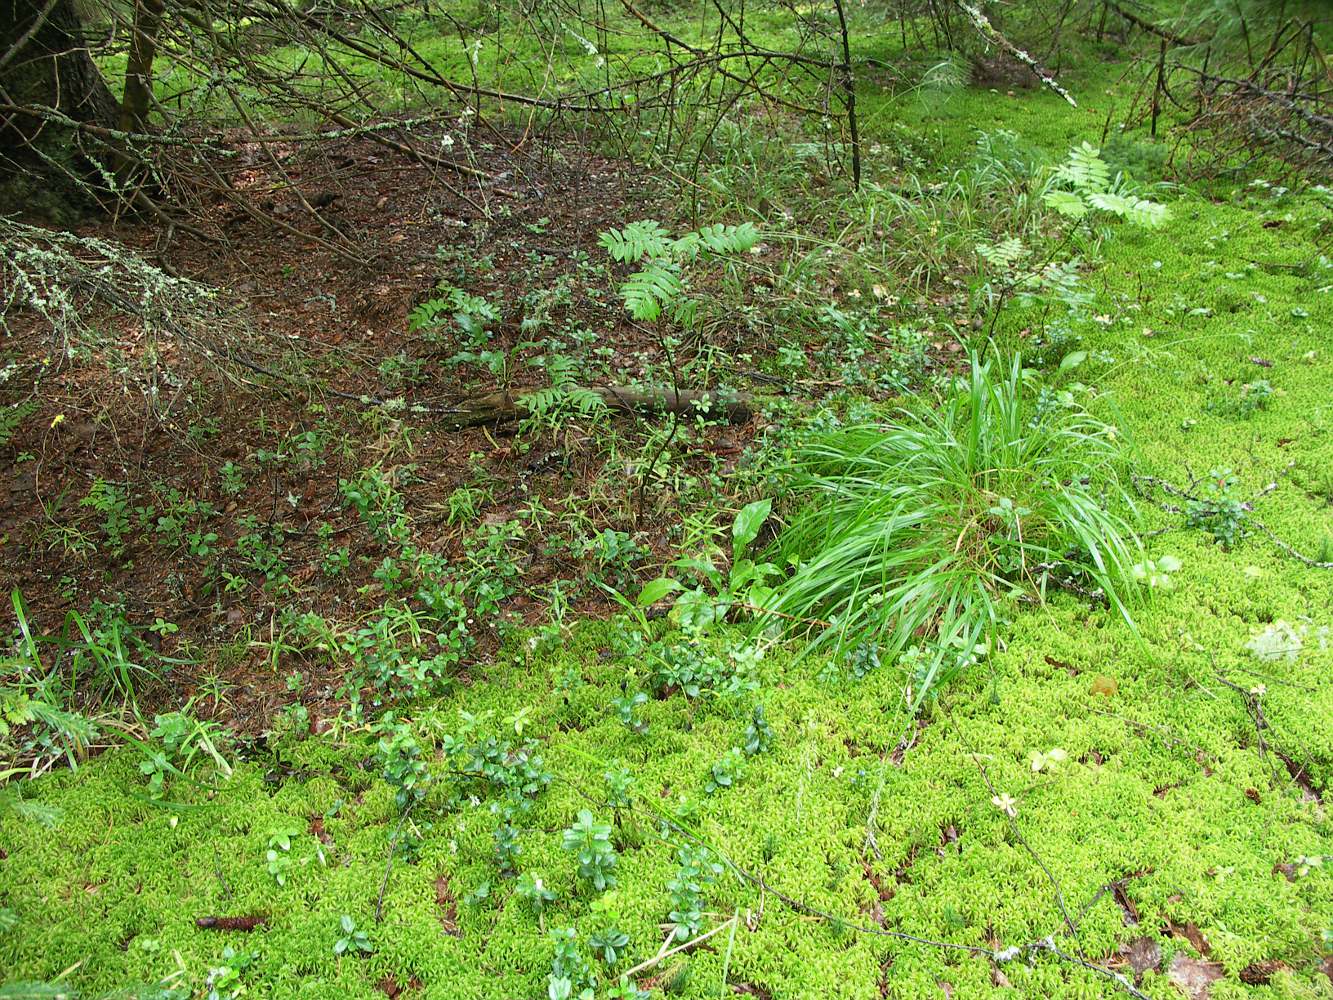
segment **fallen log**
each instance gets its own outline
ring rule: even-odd
[[[635,388],[620,386],[587,387],[588,390],[600,397],[609,409],[630,413],[691,415],[697,413],[733,424],[745,423],[751,417],[753,397],[746,393],[724,391],[678,390],[668,387]],[[454,429],[520,420],[529,414],[524,395],[498,392],[462,401],[442,414],[442,423]]]

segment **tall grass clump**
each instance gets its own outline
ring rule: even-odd
[[[1133,509],[1115,474],[1119,451],[1113,428],[1079,409],[1028,406],[1020,360],[1007,367],[973,357],[969,372],[935,410],[899,413],[891,423],[844,426],[817,433],[797,448],[792,469],[792,509],[768,556],[772,563],[792,566],[760,622],[804,630],[812,648],[829,650],[860,663],[883,656],[904,656],[910,665],[912,706],[916,709],[931,689],[989,649],[1010,599],[1042,600],[1052,587],[1099,596],[1130,620],[1134,561],[1141,544],[1129,522],[1111,508]]]

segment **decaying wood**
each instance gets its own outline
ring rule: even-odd
[[[267,917],[260,915],[247,915],[245,916],[206,916],[198,918],[195,923],[198,928],[225,931],[232,931],[249,932],[266,926]]]
[[[590,391],[600,396],[609,409],[623,412],[691,415],[697,413],[733,424],[742,424],[751,417],[753,399],[749,394],[723,391],[678,390],[668,387],[633,388],[620,386],[590,387]],[[513,421],[529,415],[523,396],[504,392],[498,392],[466,400],[443,415],[443,422],[454,429]]]

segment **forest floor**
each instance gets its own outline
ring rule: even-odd
[[[392,249],[358,269],[236,225],[240,256],[223,265],[182,241],[172,264],[252,300],[274,333],[305,340],[312,374],[353,397],[390,390],[404,405],[386,410],[343,397],[219,395],[175,433],[155,432],[138,399],[107,384],[103,367],[72,365],[12,441],[0,501],[1,560],[36,624],[51,631],[75,608],[102,634],[133,635],[140,663],[170,669],[138,692],[150,709],[180,705],[227,730],[226,765],[195,774],[157,767],[143,732],[25,785],[21,795],[56,812],[50,826],[0,810],[0,980],[62,981],[86,995],[499,998],[546,997],[554,962],[678,997],[1333,997],[1333,572],[1315,565],[1333,549],[1333,309],[1327,193],[1256,184],[1222,193],[1174,187],[1161,228],[1117,228],[1088,267],[1086,319],[1049,378],[1115,425],[1129,445],[1149,555],[1181,564],[1135,614],[1135,624],[1067,594],[1013,614],[1003,644],[911,718],[897,669],[857,670],[773,646],[762,655],[728,628],[692,645],[663,620],[607,619],[620,592],[702,536],[697,513],[765,484],[746,456],[791,419],[789,396],[880,402],[895,392],[817,370],[837,344],[806,341],[807,375],[786,377],[775,337],[761,325],[689,346],[689,373],[772,395],[774,406],[746,426],[687,425],[675,441],[650,419],[624,426],[447,430],[428,412],[492,384],[472,361],[444,370],[442,350],[424,350],[407,317],[441,282],[503,303],[495,328],[518,388],[543,384],[535,329],[605,382],[657,377],[679,362],[619,311],[598,231],[669,210],[582,149],[522,175],[541,180],[490,215],[414,182],[408,167],[349,148],[348,177],[320,177],[341,216]],[[284,604],[368,630],[395,594],[397,565],[365,510],[401,517],[414,547],[452,566],[458,593],[492,608],[447,689],[415,698],[387,723],[344,713],[347,683],[315,632],[278,614]],[[1046,93],[967,92],[942,109],[867,98],[868,141],[916,131],[938,178],[970,160],[978,131],[1006,130],[1055,161],[1098,134],[1115,85],[1076,112]],[[637,703],[650,639],[746,682],[708,699],[668,688]],[[615,888],[594,894],[566,846],[582,809],[609,825]],[[1232,474],[1244,534],[1228,549],[1190,523],[1183,507]],[[946,369],[956,351],[913,306],[885,304],[876,316],[923,329],[916,373]],[[384,770],[425,759],[424,796],[404,813]],[[666,479],[646,500],[626,484],[660,446]],[[1000,323],[996,338],[1040,356],[1021,311]],[[629,938],[605,964],[586,945],[612,925]],[[95,483],[128,485],[99,506],[80,503]],[[872,296],[849,286],[826,292],[849,311]],[[672,939],[687,903],[699,933]],[[533,782],[513,813],[513,773]],[[573,927],[578,956],[549,932]],[[956,305],[947,289],[930,297],[941,314]],[[717,871],[690,856],[706,844]]]

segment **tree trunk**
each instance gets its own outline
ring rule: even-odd
[[[25,213],[63,221],[97,206],[96,189],[103,187],[104,165],[112,162],[110,130],[117,125],[117,105],[89,52],[81,20],[71,0],[0,0],[0,211]]]
[[[132,41],[127,64],[123,99],[120,111],[120,129],[126,132],[143,132],[146,126],[152,95],[152,67],[156,49],[158,32],[164,11],[164,0],[138,0],[135,7]]]

